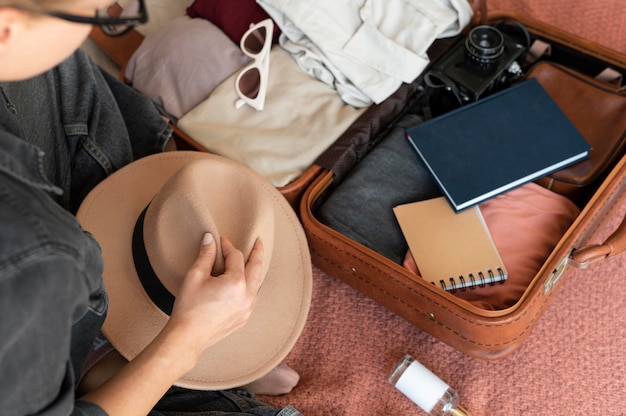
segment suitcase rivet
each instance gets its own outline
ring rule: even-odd
[[[435,320],[435,316],[434,313],[430,312],[432,313],[428,313],[428,317],[432,320]]]
[[[350,267],[350,270],[352,273],[356,273],[356,269],[354,267]]]

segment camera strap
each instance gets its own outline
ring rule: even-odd
[[[461,106],[466,102],[463,98],[459,89],[455,83],[443,72],[435,69],[427,72],[424,76],[424,80],[427,85],[432,88],[443,88],[451,93],[455,96]]]

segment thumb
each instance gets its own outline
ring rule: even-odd
[[[215,243],[215,239],[211,233],[207,232],[203,236],[199,253],[195,265],[206,271],[210,274],[213,268],[215,262],[217,251],[217,247]]]

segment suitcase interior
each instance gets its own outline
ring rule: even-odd
[[[509,308],[498,310],[483,310],[431,285],[411,279],[403,267],[328,227],[319,220],[316,214],[319,207],[348,174],[388,133],[397,121],[406,113],[427,106],[433,93],[424,83],[422,76],[414,82],[404,86],[386,102],[372,108],[337,140],[337,144],[319,157],[317,164],[322,168],[301,199],[300,214],[310,241],[313,262],[324,271],[342,280],[385,306],[393,312],[452,346],[473,356],[490,359],[506,356],[521,344],[556,292],[558,286],[567,274],[567,266],[584,267],[601,257],[580,249],[592,243],[596,232],[604,220],[622,204],[625,183],[626,159],[622,149],[620,159],[612,171],[594,183],[586,194],[574,201],[581,209],[581,213],[560,240],[517,303]],[[519,15],[506,12],[489,13],[488,23],[493,24],[503,20],[514,20],[522,23],[534,38],[551,44],[551,55],[540,58],[556,62],[592,77],[608,66],[623,76],[626,72],[626,59],[605,48]],[[429,52],[433,63],[457,40],[448,39],[435,42]],[[480,342],[490,338],[494,331],[504,331],[501,342]],[[512,327],[526,321],[522,329]],[[459,321],[468,321],[468,328],[462,322],[458,331]],[[371,278],[372,273],[381,277],[375,279]],[[507,334],[507,325],[512,328]]]

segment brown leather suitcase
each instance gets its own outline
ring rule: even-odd
[[[324,224],[318,217],[317,210],[331,192],[386,134],[407,108],[412,108],[429,97],[422,78],[413,83],[405,86],[380,106],[373,107],[344,134],[318,161],[320,168],[316,178],[303,194],[299,210],[309,241],[314,263],[323,270],[347,283],[413,324],[460,351],[479,358],[494,359],[503,357],[517,349],[529,334],[573,268],[593,267],[593,263],[608,260],[626,250],[626,220],[605,241],[598,241],[597,237],[607,219],[612,215],[624,215],[622,208],[626,201],[626,159],[624,145],[624,126],[617,134],[613,155],[603,175],[586,188],[587,192],[578,202],[582,210],[540,268],[523,294],[514,305],[502,310],[487,310],[479,308],[414,276],[401,265]],[[604,65],[622,75],[626,69],[626,57],[598,45],[525,17],[504,12],[496,12],[488,15],[488,23],[509,19],[520,22],[527,28],[533,37],[551,45],[552,49],[549,59],[566,66],[589,60],[594,73]],[[604,82],[605,87],[616,94],[624,94],[619,81],[617,86]],[[445,46],[435,44],[431,50],[434,63]]]

